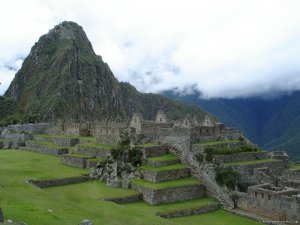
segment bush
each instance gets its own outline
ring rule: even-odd
[[[205,157],[204,157],[207,162],[212,162],[214,158],[214,155],[212,149],[209,148],[205,150]]]
[[[224,185],[228,187],[230,190],[234,190],[234,189],[237,184],[240,177],[240,174],[236,171],[229,167],[224,167],[226,168],[221,167],[217,167],[215,170],[215,178],[216,182],[220,185]]]
[[[120,161],[130,163],[134,166],[137,166],[141,164],[142,160],[142,153],[139,149],[135,148],[132,148],[130,145],[130,139],[128,133],[124,133],[126,134],[121,135],[121,138],[117,145],[111,150],[111,154],[114,160],[116,161]]]
[[[204,155],[200,153],[199,153],[195,155],[196,158],[199,163],[202,163],[204,158]]]

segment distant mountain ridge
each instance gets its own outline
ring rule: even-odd
[[[78,121],[85,120],[91,121],[111,119],[120,117],[126,120],[135,112],[141,113],[145,119],[153,119],[159,109],[166,112],[171,119],[177,119],[188,113],[202,119],[206,113],[197,107],[174,101],[164,97],[154,94],[143,94],[137,91],[133,86],[128,83],[119,82],[114,76],[108,65],[102,61],[101,56],[96,55],[82,27],[73,22],[62,22],[40,38],[32,48],[5,94],[5,96],[15,100],[18,105],[27,112],[29,112],[34,115],[40,115],[39,119],[45,121],[52,121],[57,119]]]
[[[167,91],[162,94],[173,99],[181,100],[187,103],[196,105],[217,116],[224,123],[229,126],[235,127],[243,131],[253,142],[258,144],[262,147],[269,150],[286,150],[290,155],[292,160],[300,161],[300,91],[297,91],[289,95],[285,95],[274,99],[250,98],[222,99],[222,98],[206,100],[198,99],[199,93],[182,96],[172,91]]]

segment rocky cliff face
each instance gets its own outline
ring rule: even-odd
[[[157,110],[161,109],[167,112],[170,118],[176,119],[187,113],[195,115],[200,119],[206,114],[199,108],[173,101],[155,94],[143,94],[138,92],[134,87],[127,83],[120,82],[115,78],[108,65],[102,61],[101,56],[96,55],[82,27],[73,22],[64,22],[54,27],[48,34],[42,36],[39,40],[32,48],[30,53],[23,63],[22,67],[16,75],[5,95],[14,99],[22,108],[32,113],[41,115],[43,120],[54,120],[58,119],[67,120],[102,120],[119,116],[124,119],[129,118],[133,112],[140,112],[147,119],[153,119]]]

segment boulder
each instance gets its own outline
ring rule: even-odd
[[[83,220],[78,224],[81,225],[93,225],[93,223],[89,220],[85,219]]]

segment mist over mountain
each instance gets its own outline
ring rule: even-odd
[[[187,103],[196,105],[215,115],[228,126],[235,127],[241,130],[255,143],[268,150],[286,150],[290,155],[292,160],[300,160],[300,92],[298,91],[288,94],[279,96],[273,95],[248,98],[235,98],[231,99],[217,98],[207,100],[199,98],[202,93],[196,92],[189,95],[183,95],[173,91],[165,91],[162,94],[173,99],[181,100]]]

